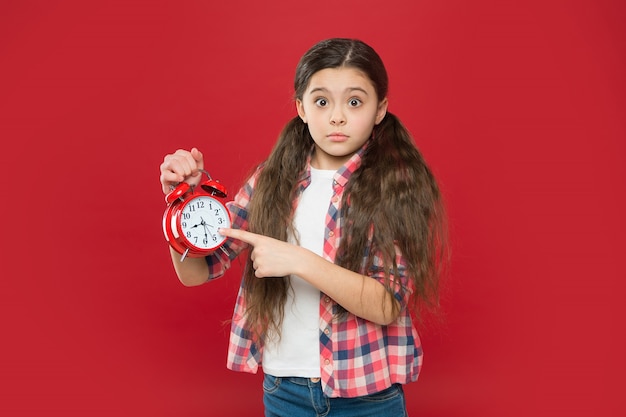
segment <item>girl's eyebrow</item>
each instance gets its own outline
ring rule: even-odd
[[[360,87],[348,87],[343,91],[351,93],[355,91],[358,91],[363,93],[366,95],[368,95],[367,91],[364,89]],[[323,87],[315,87],[307,93],[312,94],[318,92],[328,93],[329,91],[327,88]]]

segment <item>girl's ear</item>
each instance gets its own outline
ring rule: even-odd
[[[304,107],[302,102],[300,99],[296,99],[296,108],[299,116],[305,124],[307,123],[306,116],[304,111]]]
[[[375,125],[377,125],[382,121],[385,116],[387,112],[388,104],[388,99],[385,97],[378,105],[377,115],[376,116]]]

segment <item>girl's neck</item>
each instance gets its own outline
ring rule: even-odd
[[[321,158],[317,149],[312,156],[310,163],[311,167],[320,170],[330,170],[337,171],[350,160],[353,155],[352,154],[343,156],[333,156],[325,154]]]

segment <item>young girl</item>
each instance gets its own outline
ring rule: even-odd
[[[300,60],[295,75],[295,102],[298,115],[286,125],[268,159],[261,164],[228,206],[233,220],[232,229],[220,229],[220,233],[229,238],[223,249],[203,258],[182,258],[173,249],[171,254],[177,275],[184,285],[198,285],[224,275],[232,260],[248,247],[247,262],[232,321],[228,360],[229,369],[255,373],[261,364],[265,375],[263,386],[266,416],[405,416],[406,410],[402,385],[417,379],[422,363],[422,348],[409,311],[419,302],[436,303],[439,273],[445,246],[443,207],[436,182],[404,126],[388,109],[388,79],[382,60],[372,48],[357,39],[330,39],[314,45]],[[204,167],[202,152],[195,148],[167,155],[160,168],[162,188],[166,194],[178,182],[196,183]]]

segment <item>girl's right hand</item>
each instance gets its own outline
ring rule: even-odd
[[[204,169],[203,154],[196,148],[192,148],[191,151],[180,149],[173,153],[165,156],[163,162],[160,166],[160,180],[162,187],[162,191],[166,194],[170,192],[174,186],[184,181],[192,185],[196,185],[199,181],[202,175],[200,170]]]

